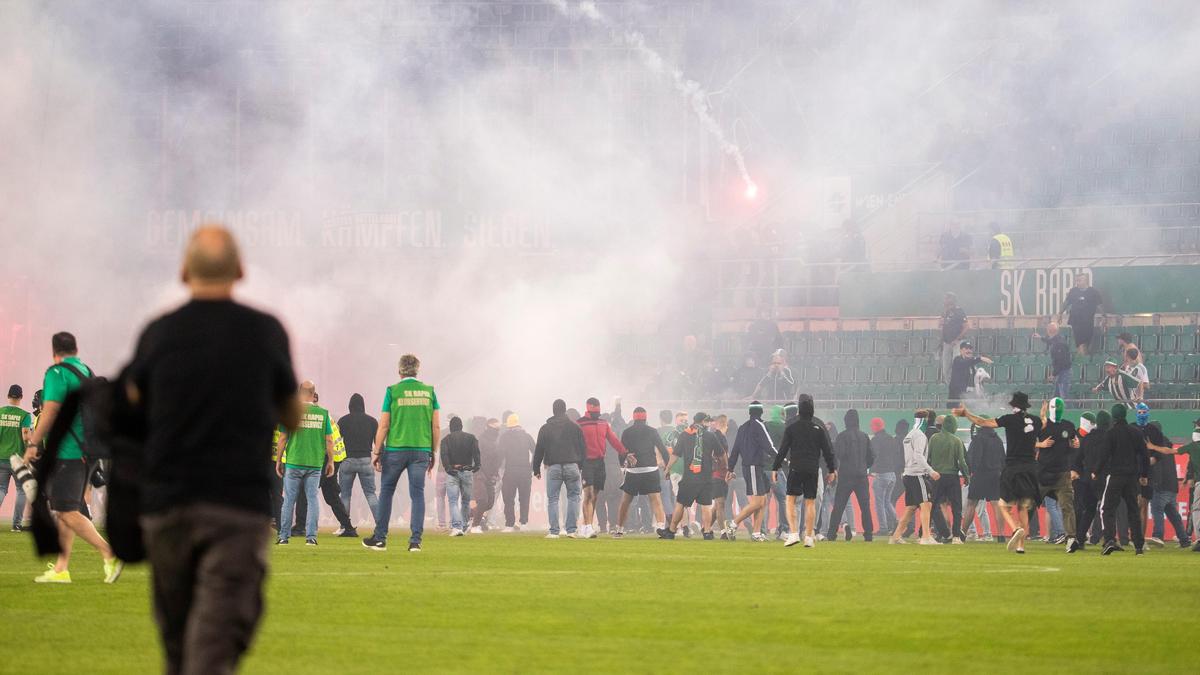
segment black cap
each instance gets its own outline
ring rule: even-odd
[[[23,390],[21,386],[17,384],[12,384],[8,391],[8,398],[23,398]]]
[[[960,349],[972,349],[974,348],[972,344],[970,342],[966,341],[962,341],[960,344]]]

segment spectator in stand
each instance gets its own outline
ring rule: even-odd
[[[1117,336],[1118,346],[1118,351],[1123,361],[1126,357],[1126,353],[1130,348],[1139,349],[1139,355],[1138,362],[1144,362],[1140,354],[1140,349],[1135,341],[1135,336],[1127,332],[1123,332]]]
[[[733,375],[733,389],[737,397],[745,398],[752,397],[764,375],[762,369],[758,368],[756,359],[753,354],[746,354],[743,364]]]
[[[755,358],[757,362],[766,362],[775,351],[780,349],[784,346],[783,337],[773,316],[772,308],[763,306],[759,309],[757,317],[747,328],[746,340],[750,352]]]
[[[955,407],[961,400],[963,396],[975,383],[975,371],[980,363],[992,364],[993,360],[985,356],[975,356],[974,347],[970,342],[962,341],[959,345],[959,355],[955,357],[951,365],[948,392],[949,407]]]
[[[1042,336],[1036,332],[1032,333],[1035,339],[1040,338],[1045,345],[1051,359],[1051,379],[1054,384],[1055,396],[1065,399],[1069,397],[1072,361],[1070,350],[1061,335],[1058,323],[1050,322],[1047,327],[1047,336]],[[1082,345],[1078,344],[1079,329],[1072,326],[1081,354],[1087,352],[1082,347],[1090,343],[1090,338]]]
[[[867,262],[868,258],[865,238],[859,227],[853,220],[848,219],[843,222],[843,233],[841,259],[842,263],[851,263],[862,264]]]
[[[1141,383],[1135,376],[1121,369],[1116,362],[1109,360],[1104,363],[1105,371],[1105,377],[1092,389],[1093,393],[1104,389],[1118,402],[1128,406],[1132,403]]]
[[[961,342],[967,331],[967,318],[963,309],[958,306],[956,294],[952,292],[946,292],[944,298],[944,310],[941,320],[941,340],[942,344],[941,359],[941,371],[940,376],[943,382],[948,383],[954,358],[958,355]]]
[[[1011,238],[1002,232],[998,223],[993,222],[989,226],[991,237],[988,248],[988,258],[993,269],[1013,269],[1014,250]]]
[[[1130,347],[1124,351],[1124,362],[1122,370],[1135,378],[1138,383],[1135,391],[1132,395],[1134,401],[1143,401],[1149,386],[1148,370],[1142,361],[1141,351],[1135,347]]]
[[[943,270],[964,270],[969,269],[970,245],[970,237],[962,231],[961,224],[953,221],[940,237],[939,254]]]
[[[1064,302],[1063,312],[1067,314],[1067,322],[1071,327],[1077,351],[1082,355],[1089,353],[1094,333],[1096,312],[1102,305],[1102,299],[1100,293],[1095,288],[1090,286],[1090,275],[1078,274],[1075,278],[1075,285],[1068,293]],[[1102,319],[1106,318],[1102,312]],[[1061,314],[1059,319],[1061,323]]]
[[[771,401],[791,400],[796,395],[796,387],[794,375],[788,365],[785,353],[780,348],[771,357],[771,363],[766,374],[760,381],[753,395],[756,399]]]
[[[871,420],[870,427],[872,431],[871,447],[876,459],[871,469],[874,477],[875,511],[878,528],[874,536],[887,536],[893,531],[898,520],[895,509],[895,502],[891,499],[898,477],[903,470],[903,449],[899,439],[887,433],[884,419],[876,417]]]

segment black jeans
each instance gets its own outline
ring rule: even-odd
[[[1099,500],[1103,485],[1103,481],[1094,481],[1089,478],[1081,478],[1074,481],[1074,487],[1076,518],[1076,531],[1075,535],[1078,542],[1084,543],[1089,540],[1089,532],[1098,512]]]
[[[529,473],[521,477],[510,478],[506,476],[502,481],[502,495],[504,504],[505,522],[506,527],[512,527],[517,523],[514,500],[519,494],[520,502],[520,525],[528,524],[529,505],[532,477]]]
[[[251,644],[263,610],[262,587],[267,569],[267,548],[272,535],[269,516],[215,504],[191,504],[174,508],[163,514],[146,515],[141,518],[152,575],[152,588],[155,616],[165,653],[165,672],[171,674],[235,673],[240,658]]]
[[[1126,475],[1110,475],[1106,479],[1101,502],[1101,514],[1105,543],[1115,542],[1117,537],[1117,512],[1120,501],[1124,500],[1131,533],[1131,541],[1138,550],[1144,547],[1143,525],[1137,499],[1139,491],[1138,477]]]
[[[867,475],[860,476],[839,476],[836,492],[826,537],[830,540],[835,540],[837,524],[841,522],[846,505],[852,493],[856,497],[861,515],[864,539],[868,542],[872,540],[874,530],[873,525],[870,500],[869,483]]]
[[[937,515],[936,519],[932,518],[936,529],[940,536],[965,538],[964,534],[961,529],[962,513],[962,491],[959,474],[952,474],[947,473],[934,483],[932,503],[933,508],[932,513]],[[950,503],[952,518],[952,527],[948,527],[940,508],[941,503]]]

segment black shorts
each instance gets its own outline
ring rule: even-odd
[[[1139,491],[1139,496],[1143,499],[1150,501],[1153,499],[1154,491],[1153,485],[1141,486],[1139,483],[1138,487]]]
[[[994,501],[999,499],[1000,493],[1000,473],[978,473],[972,476],[970,485],[968,487],[968,499],[978,501]]]
[[[1022,463],[1005,467],[1001,475],[1000,484],[1000,499],[1009,504],[1016,504],[1025,499],[1031,500],[1035,505],[1040,505],[1042,494],[1037,475],[1039,466],[1035,463]]]
[[[651,472],[637,473],[625,472],[621,490],[627,494],[634,496],[657,494],[661,493],[661,478],[660,471],[656,470]]]
[[[686,508],[696,504],[707,506],[712,505],[712,497],[711,482],[705,479],[685,477],[678,485],[676,501],[679,505]]]
[[[718,499],[723,499],[727,498],[729,490],[729,482],[723,477],[719,477],[713,476],[711,480],[711,495],[714,501]]]
[[[1076,347],[1090,345],[1094,334],[1094,323],[1082,324],[1078,326],[1071,324],[1072,332]]]
[[[606,467],[603,459],[585,459],[582,466],[582,483],[584,487],[591,487],[597,490],[604,490],[606,479]]]
[[[923,503],[930,502],[932,497],[932,491],[929,479],[925,476],[910,476],[906,475],[902,477],[904,489],[905,503],[906,507],[913,506],[918,506]]]
[[[789,472],[787,480],[787,495],[792,496],[802,496],[806,499],[815,499],[817,496],[817,489],[819,477],[817,471],[799,470],[793,470]]]
[[[743,465],[743,475],[746,485],[746,492],[747,496],[763,496],[768,494],[771,489],[766,470],[760,466]]]
[[[90,472],[87,463],[81,460],[59,460],[49,480],[48,490],[50,509],[59,513],[83,511],[84,495]]]

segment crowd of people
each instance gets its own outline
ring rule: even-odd
[[[76,538],[98,549],[106,584],[119,581],[124,564],[92,522],[93,492],[120,471],[99,453],[95,420],[69,404],[89,387],[103,386],[126,417],[107,432],[138,446],[138,522],[152,574],[155,612],[170,672],[224,672],[242,656],[261,617],[267,530],[284,546],[296,535],[318,545],[319,493],[339,522],[338,536],[359,537],[352,516],[353,485],[359,482],[374,529],[361,543],[368,551],[387,552],[397,490],[406,477],[410,552],[420,552],[426,523],[426,481],[435,476],[436,517],[451,537],[527,529],[533,480],[545,481],[549,539],[622,537],[631,532],[735,541],[744,529],[752,542],[781,541],[788,547],[854,537],[860,522],[862,539],[931,545],[993,539],[1019,554],[1037,538],[1064,545],[1069,554],[1100,543],[1101,553],[1165,544],[1164,520],[1171,523],[1180,547],[1189,546],[1193,531],[1182,523],[1175,502],[1179,488],[1173,455],[1189,454],[1187,483],[1194,491],[1192,526],[1198,525],[1200,419],[1187,446],[1173,447],[1143,402],[1080,415],[1077,425],[1067,419],[1060,396],[1031,414],[1028,395],[1013,393],[1009,413],[992,419],[960,405],[941,415],[923,408],[889,432],[881,418],[870,419],[867,433],[856,409],[845,412],[842,431],[815,416],[815,400],[804,393],[783,407],[750,402],[743,424],[724,414],[661,409],[656,427],[641,405],[626,420],[619,398],[607,414],[594,396],[579,414],[560,399],[550,403],[550,417],[531,435],[513,410],[496,418],[448,416],[444,429],[436,388],[418,379],[421,360],[409,353],[399,359],[398,380],[383,392],[378,418],[368,413],[364,396],[355,394],[338,420],[321,404],[316,383],[295,378],[287,335],[279,321],[231,299],[243,269],[233,237],[220,227],[204,227],[190,241],[181,275],[192,300],[146,326],[130,362],[111,382],[98,380],[69,332],[51,338],[52,358],[32,414],[22,408],[24,389],[14,384],[0,413],[0,453],[9,458],[0,503],[12,478],[18,495],[55,514],[59,556],[35,582],[71,584],[70,559]],[[30,507],[20,503],[14,510],[13,530],[21,530]],[[1049,533],[1039,533],[1041,509],[1049,513]],[[959,433],[958,419],[971,422],[967,444]],[[1155,529],[1145,537],[1148,509]]]

